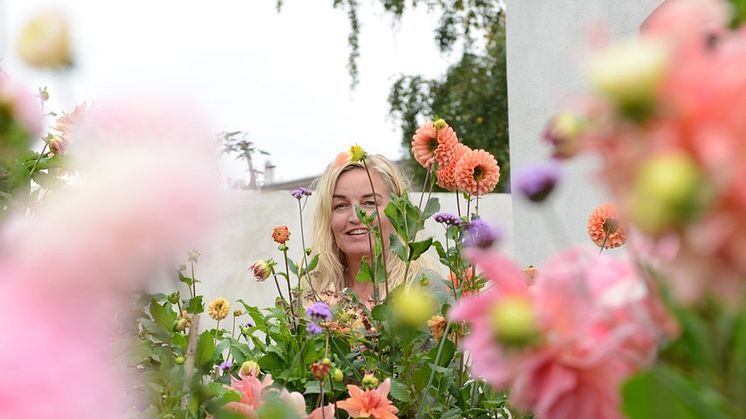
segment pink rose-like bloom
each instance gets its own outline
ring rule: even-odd
[[[24,87],[14,82],[7,75],[0,78],[0,107],[8,109],[12,118],[25,132],[29,138],[33,138],[38,137],[41,132],[42,114],[38,98],[34,96],[31,92]],[[0,133],[0,138],[2,138],[3,133]]]
[[[533,410],[538,417],[552,419],[587,419],[621,418],[620,401],[620,387],[626,378],[651,362],[662,334],[655,325],[655,315],[645,283],[637,275],[632,263],[576,248],[558,254],[539,270],[535,284],[529,289],[519,268],[511,261],[497,253],[473,249],[467,256],[484,270],[484,275],[493,282],[493,287],[480,295],[463,298],[451,313],[452,320],[470,322],[473,326],[472,333],[464,340],[464,346],[473,356],[472,371],[499,389],[511,388],[511,402],[519,407]],[[528,301],[533,308],[541,338],[520,348],[499,343],[494,318],[495,306],[510,299]]]

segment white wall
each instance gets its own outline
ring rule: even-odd
[[[277,292],[274,283],[271,279],[258,284],[248,272],[249,265],[257,259],[270,257],[281,263],[282,255],[271,237],[273,226],[287,224],[291,232],[289,256],[298,262],[301,257],[300,223],[297,202],[288,191],[253,192],[241,191],[225,191],[224,195],[223,212],[220,222],[209,244],[198,247],[202,255],[195,269],[196,278],[202,282],[197,285],[198,294],[204,294],[206,302],[221,295],[233,302],[240,298],[250,304],[262,307],[272,305]],[[491,194],[480,199],[479,208],[481,217],[492,224],[501,226],[505,231],[505,240],[500,244],[499,249],[513,256],[512,208],[510,194]],[[312,219],[316,197],[311,195],[304,211],[304,229],[306,233],[306,246],[311,247]],[[426,226],[426,231],[419,234],[418,238],[424,239],[430,235],[443,242],[444,228],[430,219]],[[456,213],[455,194],[433,194],[441,201],[441,210]],[[167,292],[179,287],[184,297],[189,292],[174,277],[160,282],[155,288]],[[412,194],[411,199],[416,203],[419,199],[419,194]],[[437,260],[433,249],[433,257]]]
[[[589,46],[589,34],[594,25],[602,25],[612,40],[637,32],[641,23],[662,1],[656,0],[556,0],[507,0],[507,56],[511,166],[514,172],[531,163],[548,158],[551,149],[540,140],[545,123],[569,96],[582,92],[580,59]],[[566,165],[565,180],[547,207],[536,207],[518,197],[513,201],[516,257],[521,265],[539,264],[554,252],[571,244],[590,244],[586,230],[587,217],[595,207],[605,202],[606,198],[594,179],[594,160],[578,159]]]

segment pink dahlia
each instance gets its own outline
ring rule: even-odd
[[[364,391],[356,385],[347,385],[350,397],[346,400],[338,402],[337,405],[340,409],[346,410],[351,417],[369,417],[373,419],[396,419],[398,410],[388,398],[391,385],[391,379],[387,378],[375,389]]]
[[[437,162],[438,166],[444,166],[448,164],[453,157],[454,150],[458,143],[458,139],[454,130],[446,124],[444,128],[436,130],[434,124],[429,122],[419,128],[415,133],[411,143],[413,156],[418,163],[426,169],[430,169],[433,162]]]
[[[489,152],[479,149],[465,152],[459,160],[454,171],[458,189],[473,196],[483,195],[492,192],[499,180],[500,176],[500,169],[496,160]]]
[[[456,181],[455,170],[460,158],[467,152],[472,150],[467,146],[459,143],[455,146],[452,158],[448,164],[443,166],[438,166],[436,173],[438,186],[449,191],[455,191],[458,189]]]
[[[588,233],[593,242],[598,246],[607,249],[619,247],[625,243],[627,238],[625,230],[622,226],[615,207],[611,204],[604,204],[594,209],[589,218],[587,223]]]
[[[571,249],[555,256],[539,271],[535,285],[529,288],[519,268],[505,257],[491,251],[473,250],[466,255],[484,271],[484,275],[492,281],[493,287],[480,295],[467,297],[460,301],[451,313],[452,320],[472,322],[472,333],[464,340],[464,346],[473,356],[472,370],[497,388],[511,390],[511,402],[521,408],[533,410],[538,417],[553,419],[620,418],[620,385],[632,374],[651,362],[661,337],[651,305],[652,298],[642,278],[638,277],[633,264],[580,249]]]

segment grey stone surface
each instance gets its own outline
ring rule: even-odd
[[[507,60],[511,164],[514,172],[534,162],[546,159],[550,154],[549,147],[541,142],[541,134],[547,120],[560,109],[563,101],[582,92],[583,84],[580,64],[584,53],[589,47],[589,33],[595,27],[603,27],[611,40],[638,33],[641,22],[662,2],[658,0],[634,0],[626,1],[604,0],[507,0]],[[594,175],[596,163],[592,158],[580,158],[565,165],[565,180],[547,205],[539,207],[517,197],[513,201],[515,254],[520,265],[539,264],[558,250],[575,243],[590,244],[586,231],[587,217],[594,208],[607,200]]]

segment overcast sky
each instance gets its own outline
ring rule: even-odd
[[[277,13],[275,0],[227,0],[223,1],[153,0],[104,1],[98,0],[0,0],[0,51],[4,71],[34,88],[47,85],[52,96],[51,107],[68,111],[76,103],[136,92],[159,92],[195,102],[207,112],[218,130],[244,130],[258,147],[271,153],[270,159],[276,166],[276,180],[289,180],[317,174],[341,151],[357,142],[370,151],[397,158],[401,155],[400,132],[387,118],[387,97],[390,85],[401,74],[420,74],[430,77],[439,77],[453,58],[441,55],[432,39],[438,16],[430,14],[423,7],[408,12],[399,24],[386,15],[377,0],[362,2],[360,45],[360,84],[354,92],[349,89],[350,79],[346,70],[349,26],[346,14],[331,7],[331,0],[285,0],[282,11]],[[47,74],[28,69],[14,56],[13,45],[21,26],[30,15],[46,8],[54,8],[66,14],[72,23],[77,66],[70,74]],[[226,168],[227,176],[248,177],[243,165],[233,164]]]

